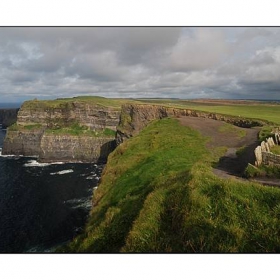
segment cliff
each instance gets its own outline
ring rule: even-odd
[[[25,125],[40,124],[47,127],[66,127],[70,125],[74,122],[78,123],[83,126],[86,126],[92,130],[101,130],[105,128],[115,129],[119,119],[119,108],[107,107],[97,104],[94,102],[81,101],[73,99],[73,101],[66,100],[60,99],[62,100],[42,101],[29,101],[24,103],[18,113],[17,122],[18,125]]]
[[[115,135],[116,127],[119,121],[120,107],[107,106],[97,103],[94,99],[80,100],[74,98],[65,100],[39,101],[35,100],[25,102],[19,110],[16,123],[9,128],[4,142],[2,154],[11,154],[29,156],[38,156],[40,161],[69,161],[74,162],[78,161],[87,162],[91,162],[106,161],[108,155],[115,148]]]
[[[0,109],[0,124],[2,124],[2,127],[5,128],[6,128],[16,122],[17,118],[17,114],[19,110],[20,109]]]
[[[267,122],[260,120],[252,119],[230,116],[214,113],[204,112],[195,110],[175,108],[168,107],[164,106],[154,105],[130,104],[126,104],[122,106],[119,124],[117,128],[116,139],[118,145],[127,139],[138,134],[150,121],[169,117],[173,117],[177,118],[181,116],[189,116],[194,117],[207,118],[224,121],[231,124],[241,127],[247,128],[257,126],[263,126]]]

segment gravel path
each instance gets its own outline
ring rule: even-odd
[[[207,119],[195,117],[180,117],[179,120],[182,125],[188,126],[201,132],[202,135],[210,138],[211,140],[206,144],[208,149],[226,146],[228,148],[224,156],[220,158],[219,162],[215,168],[213,168],[213,173],[222,178],[233,178],[246,181],[250,181],[249,180],[242,177],[246,168],[249,163],[254,164],[255,159],[254,150],[258,145],[258,134],[261,128],[257,127],[253,128],[242,128],[236,127],[235,131],[222,132],[220,128],[226,124],[224,122],[211,119]],[[280,179],[256,178],[251,181],[260,183],[265,185],[278,186],[280,187]],[[237,157],[236,152],[238,149],[245,146],[247,147],[242,154]],[[243,130],[247,134],[243,137],[239,137]]]

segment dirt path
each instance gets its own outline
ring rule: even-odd
[[[249,163],[254,164],[255,159],[254,150],[258,145],[258,133],[261,129],[259,127],[255,128],[245,128],[235,127],[232,129],[225,129],[227,125],[225,122],[209,119],[194,117],[180,117],[179,120],[182,125],[188,126],[201,132],[202,135],[210,138],[211,140],[207,144],[208,149],[222,147],[226,147],[228,148],[224,156],[220,158],[217,166],[213,168],[213,173],[222,178],[232,178],[249,181],[242,177],[246,168]],[[253,180],[252,181],[267,185],[280,186],[280,183],[278,179],[270,179],[262,178]],[[236,154],[237,150],[242,147],[246,147],[238,157]]]

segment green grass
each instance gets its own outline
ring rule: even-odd
[[[224,105],[209,103],[209,104],[194,102],[183,100],[171,100],[165,99],[167,100],[154,99],[156,100],[142,100],[142,102],[150,103],[155,104],[162,104],[175,107],[192,109],[206,112],[210,112],[234,116],[238,116],[246,118],[265,120],[273,123],[280,124],[280,113],[279,115],[280,108],[280,104],[269,104],[265,103],[261,104],[246,104],[242,105],[236,104],[228,105]]]
[[[275,135],[272,132],[275,127],[273,126],[264,126],[261,128],[261,132],[260,130],[258,137],[260,142],[263,141],[265,141],[267,138],[272,137]]]
[[[217,178],[211,171],[211,164],[221,156],[218,150],[213,154],[205,148],[206,140],[197,131],[181,126],[177,120],[169,119],[164,119],[150,123],[138,136],[131,138],[119,146],[110,156],[102,176],[102,180],[97,190],[94,194],[94,206],[84,233],[76,238],[72,242],[57,251],[64,252],[280,252],[280,246],[280,189],[266,187],[253,183],[240,182],[236,180],[225,180]]]
[[[280,146],[276,145],[270,148],[270,150],[271,152],[275,154],[280,155]]]
[[[246,132],[245,130],[241,130],[239,129],[235,126],[231,125],[227,123],[224,123],[223,125],[219,127],[219,132],[225,133],[229,134],[230,133],[234,135],[236,135],[240,138],[242,138],[246,136]]]
[[[261,177],[276,178],[280,178],[280,170],[279,166],[273,165],[262,165],[257,167],[250,165],[248,165],[245,171],[245,176],[248,178]]]
[[[71,109],[75,101],[107,107],[111,107],[120,111],[121,106],[126,103],[139,104],[149,104],[160,105],[177,108],[190,109],[207,112],[219,113],[220,114],[232,116],[239,116],[244,118],[257,119],[272,122],[276,124],[280,124],[280,116],[279,112],[280,108],[280,104],[270,104],[266,103],[258,104],[237,104],[225,105],[209,103],[210,104],[205,103],[193,102],[185,100],[169,99],[140,99],[110,98],[106,98],[98,96],[77,96],[79,97],[68,98],[64,98],[53,100],[32,100],[24,102],[23,107],[33,109],[39,108],[48,109],[52,108],[53,109],[57,108],[64,109]]]
[[[57,108],[62,109],[70,109],[74,107],[73,102],[80,102],[88,104],[97,105],[105,107],[111,107],[115,109],[120,110],[122,104],[133,102],[134,103],[138,103],[138,102],[131,99],[127,99],[117,98],[113,99],[111,98],[107,98],[96,96],[77,96],[79,97],[67,98],[63,98],[52,100],[32,100],[24,102],[23,106],[26,108],[34,109],[39,108],[48,109],[52,108],[53,109]]]
[[[16,123],[12,124],[14,125],[9,126],[9,131],[16,131],[33,130],[37,130],[43,127],[42,126],[41,124],[37,124],[23,125],[19,125]]]
[[[53,128],[49,128],[45,130],[45,133],[49,134],[60,135],[64,135],[83,136],[100,137],[109,136],[114,137],[115,135],[115,131],[108,128],[106,128],[103,130],[95,130],[97,131],[92,130],[86,126],[83,126],[77,123],[73,123],[72,125],[65,127]]]

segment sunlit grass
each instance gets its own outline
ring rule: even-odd
[[[110,156],[102,177],[102,181],[94,195],[94,206],[84,233],[68,245],[58,250],[64,252],[280,252],[280,225],[279,221],[280,209],[280,189],[262,186],[254,183],[220,179],[211,172],[211,164],[219,158],[219,151],[212,153],[205,148],[206,140],[198,132],[187,127],[180,126],[178,121],[171,119],[164,119],[154,122],[149,125],[137,136],[130,139],[119,146]]]

